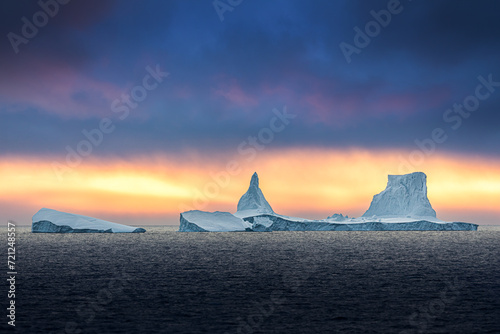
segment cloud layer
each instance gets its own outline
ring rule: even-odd
[[[7,37],[2,40],[0,90],[1,139],[1,152],[9,151],[31,153],[42,147],[54,154],[63,154],[60,143],[70,145],[75,138],[74,133],[97,122],[103,117],[116,117],[110,109],[113,101],[141,82],[146,67],[158,64],[172,74],[168,80],[148,96],[114,135],[117,142],[126,142],[132,132],[136,148],[142,152],[173,149],[165,142],[176,142],[196,147],[196,142],[211,143],[212,149],[236,142],[266,122],[270,110],[285,105],[299,115],[300,123],[284,146],[304,145],[335,147],[350,145],[390,147],[394,145],[412,147],[414,139],[442,125],[444,111],[474,92],[478,76],[492,75],[495,81],[500,81],[500,68],[497,60],[500,46],[496,33],[500,28],[497,2],[491,1],[478,3],[449,1],[431,2],[400,2],[401,10],[359,54],[353,54],[351,64],[347,63],[338,44],[342,42],[354,44],[355,26],[363,30],[367,22],[374,21],[371,11],[379,13],[388,7],[387,0],[364,3],[317,1],[308,4],[301,1],[245,2],[225,14],[222,23],[211,4],[190,1],[152,2],[140,6],[134,2],[97,1],[92,3],[73,2],[59,6],[58,13],[26,44],[19,45],[20,52],[15,54]],[[500,95],[495,91],[464,124],[456,138],[443,148],[451,150],[480,150],[496,156],[499,151],[489,141],[498,139],[498,130]],[[2,35],[12,32],[22,35],[23,16],[32,21],[33,15],[41,10],[40,5],[8,1],[2,3]],[[95,154],[128,153],[115,144],[96,150]],[[32,129],[35,124],[47,132],[58,133],[57,140]],[[12,143],[12,137],[20,134],[24,140]]]

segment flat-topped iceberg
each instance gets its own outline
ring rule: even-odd
[[[370,217],[374,216],[383,217],[387,216],[412,217],[431,217],[436,218],[436,213],[429,201],[427,195],[426,174],[419,172],[403,175],[389,175],[386,189],[380,193],[374,196],[369,209],[364,213],[363,217]]]
[[[388,218],[368,219],[356,218],[346,219],[342,221],[328,220],[314,220],[300,219],[283,216],[273,215],[260,216],[247,218],[248,222],[252,222],[252,231],[369,231],[424,230],[442,231],[463,230],[477,230],[477,225],[473,224],[458,222],[445,222],[437,220],[433,221],[425,220],[414,218]],[[267,219],[271,223],[264,226],[258,222],[263,219]]]
[[[188,231],[205,232],[211,231],[214,232],[224,232],[247,231],[251,231],[252,224],[227,212],[206,212],[195,210],[186,212],[180,214],[180,231],[190,232]]]
[[[32,217],[32,232],[35,233],[142,233],[147,231],[144,229],[115,223],[95,218],[74,214],[62,212],[50,209],[42,208]]]
[[[192,211],[181,213],[179,231],[186,232],[210,232],[249,231],[260,232],[283,231],[384,231],[407,230],[438,231],[477,230],[478,225],[460,222],[446,222],[439,220],[427,197],[426,174],[418,172],[404,175],[389,175],[386,189],[375,196],[369,208],[363,216],[358,218],[350,218],[341,214],[335,214],[323,220],[314,220],[284,216],[274,213],[259,187],[259,181],[257,173],[253,174],[248,191],[239,200],[236,213]]]

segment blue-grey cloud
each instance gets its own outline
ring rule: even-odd
[[[95,151],[96,155],[177,152],[192,149],[207,151],[230,150],[266,125],[273,109],[285,106],[298,117],[273,143],[273,147],[307,146],[316,147],[414,148],[416,139],[425,139],[436,126],[446,129],[450,138],[439,147],[445,151],[498,155],[500,87],[454,130],[453,123],[442,119],[445,111],[475,92],[479,76],[492,75],[495,81],[500,81],[500,52],[500,5],[494,1],[437,1],[433,2],[401,1],[402,11],[393,18],[348,64],[339,46],[340,42],[353,43],[356,25],[361,28],[374,19],[370,12],[386,9],[389,0],[364,2],[338,1],[244,1],[220,21],[210,1],[151,1],[140,4],[134,1],[73,1],[59,8],[59,13],[47,23],[29,43],[19,45],[20,52],[16,55],[7,36],[9,32],[20,33],[23,15],[29,18],[41,7],[35,2],[4,1],[1,5],[0,30],[2,35],[0,55],[0,154],[64,154],[66,145],[76,145],[82,138],[82,130],[94,128],[104,116],[116,121],[116,128]],[[111,109],[112,101],[142,82],[146,68],[158,64],[171,75],[122,121]]]

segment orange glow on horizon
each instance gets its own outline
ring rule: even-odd
[[[277,151],[265,150],[249,161],[243,156],[219,156],[215,158],[190,157],[189,162],[174,160],[167,156],[139,157],[131,160],[109,159],[93,160],[89,159],[59,180],[51,165],[52,160],[48,158],[33,158],[11,157],[0,160],[0,182],[5,190],[0,196],[0,207],[8,207],[10,203],[16,203],[16,207],[22,207],[32,215],[42,207],[96,216],[96,213],[111,216],[174,217],[188,209],[235,212],[238,199],[247,189],[251,175],[255,170],[259,173],[261,189],[274,210],[279,213],[308,218],[323,218],[334,213],[341,213],[359,217],[369,207],[372,197],[385,188],[388,174],[400,174],[401,157],[409,156],[407,151],[388,151],[305,149],[291,149]],[[439,217],[445,220],[462,220],[458,213],[456,217],[452,212],[487,213],[500,219],[500,160],[456,155],[435,155],[426,158],[424,162],[412,171],[424,171],[428,177],[428,196]],[[226,165],[231,159],[237,163],[238,170],[230,175]]]

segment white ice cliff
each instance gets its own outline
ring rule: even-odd
[[[436,218],[436,212],[432,207],[427,197],[426,173],[418,172],[404,175],[389,175],[386,189],[380,193],[374,196],[370,206],[362,217],[370,217],[374,216],[381,217],[393,216],[406,217],[432,217]]]
[[[114,223],[107,221],[85,216],[57,211],[50,209],[42,208],[32,217],[32,232],[37,233],[128,233],[142,233],[147,231],[145,229]]]

